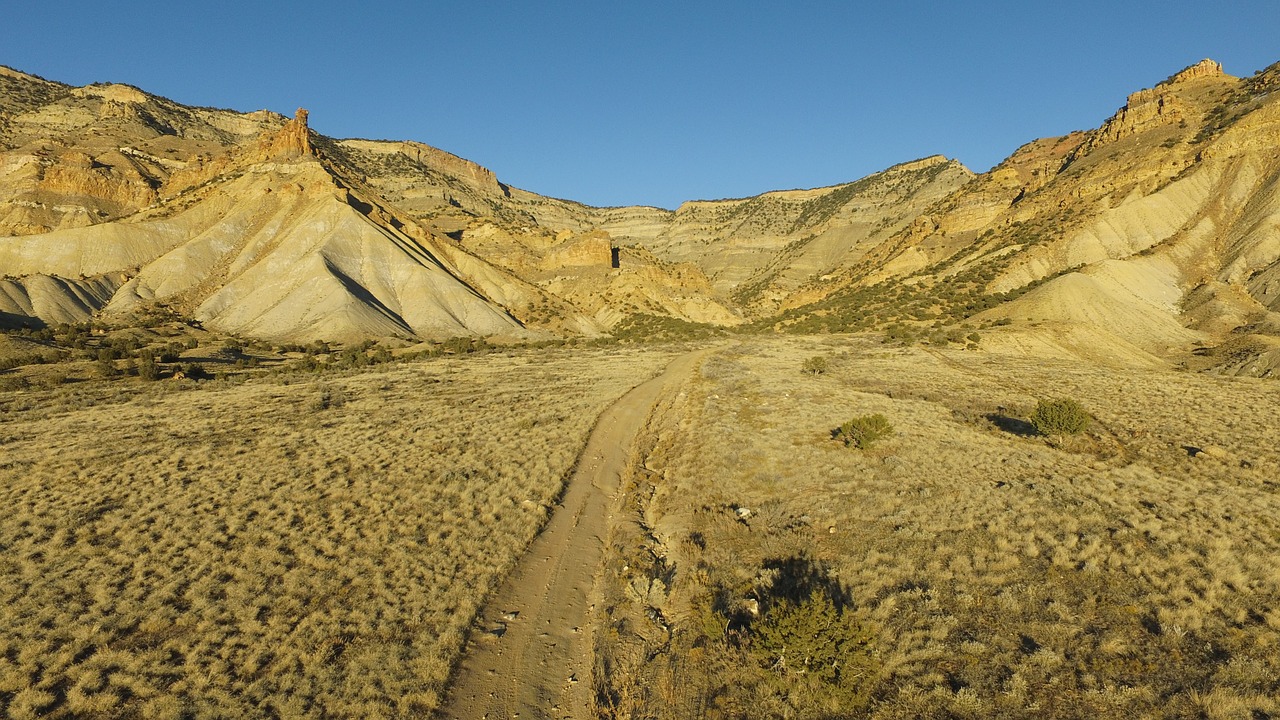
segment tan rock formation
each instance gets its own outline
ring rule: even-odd
[[[104,99],[111,102],[123,104],[140,104],[148,102],[149,96],[137,88],[131,86],[119,84],[106,84],[104,85],[93,85],[72,89],[71,94],[77,97],[87,97]]]
[[[579,237],[567,240],[546,250],[540,263],[544,270],[554,270],[573,267],[594,267],[603,269],[610,268],[612,263],[613,245],[608,233],[597,231]]]
[[[422,337],[472,333],[520,334],[521,325],[558,333],[596,333],[638,312],[729,325],[750,318],[863,317],[862,304],[884,296],[903,304],[878,317],[933,324],[953,317],[957,295],[977,311],[1007,297],[971,298],[976,291],[1020,296],[973,319],[1014,321],[1007,345],[1070,354],[1102,346],[1126,362],[1156,363],[1194,342],[1212,344],[1228,334],[1267,336],[1280,326],[1280,235],[1280,63],[1242,82],[1205,60],[1129,97],[1124,107],[1095,130],[1032,141],[980,177],[940,155],[905,163],[852,183],[727,200],[691,201],[673,210],[642,207],[594,208],[509,187],[486,168],[422,143],[328,139],[310,134],[304,109],[291,120],[267,111],[244,114],[182,106],[126,86],[71,88],[13,71],[0,73],[0,236],[0,254],[9,313],[70,317],[96,311],[109,298],[108,312],[123,313],[159,300],[221,329],[268,337],[348,339],[389,334]],[[79,276],[116,278],[88,289]]]
[[[72,151],[62,155],[56,163],[46,168],[37,187],[39,191],[63,195],[91,197],[134,208],[144,207],[155,201],[157,195],[146,178],[127,162],[111,165],[100,164],[83,152]]]
[[[298,107],[294,118],[288,122],[277,132],[262,141],[259,147],[259,160],[290,161],[313,154],[308,125],[308,110]]]
[[[1139,90],[1129,95],[1126,104],[1098,130],[1090,134],[1075,155],[1081,155],[1102,146],[1142,132],[1163,126],[1185,123],[1188,119],[1181,94],[1183,89],[1176,86],[1200,79],[1224,77],[1221,65],[1213,60],[1206,59],[1179,72],[1152,88]]]
[[[1210,77],[1223,75],[1223,70],[1221,64],[1208,58],[1186,68],[1173,75],[1167,82],[1171,84],[1182,82],[1201,77]]]

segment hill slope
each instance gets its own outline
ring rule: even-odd
[[[1129,97],[1125,105],[1096,129],[1033,141],[981,176],[941,156],[905,163],[851,183],[809,190],[778,191],[746,199],[686,202],[674,211],[648,207],[594,208],[509,187],[484,167],[420,143],[325,138],[277,114],[186,107],[124,85],[67,86],[0,68],[0,322],[76,321],[96,312],[122,317],[158,304],[221,330],[255,337],[345,340],[373,337],[438,338],[453,335],[597,334],[635,316],[653,315],[724,326],[742,324],[808,331],[898,326],[908,333],[961,323],[1004,326],[990,342],[1039,351],[1113,356],[1142,363],[1216,352],[1212,348],[1267,347],[1280,323],[1280,73],[1275,66],[1241,80],[1207,59]]]

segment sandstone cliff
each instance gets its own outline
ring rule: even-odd
[[[275,113],[189,108],[123,84],[75,88],[0,68],[0,312],[55,321],[163,304],[220,329],[257,336],[351,339],[374,336],[439,337],[451,334],[598,333],[637,313],[729,326],[748,320],[785,329],[834,330],[900,324],[1013,323],[989,342],[1081,354],[1102,343],[1130,362],[1159,362],[1190,350],[1256,337],[1247,347],[1272,348],[1265,337],[1280,332],[1280,63],[1241,81],[1206,59],[1138,92],[1097,128],[1030,142],[981,176],[940,155],[902,164],[851,183],[737,199],[690,201],[673,210],[644,207],[595,208],[510,187],[484,167],[419,142],[328,139],[309,130],[305,109],[289,119]]]

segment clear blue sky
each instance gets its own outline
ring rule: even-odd
[[[0,8],[0,63],[74,85],[98,81],[125,82],[188,104],[284,112],[307,106],[315,129],[331,136],[420,140],[481,163],[510,185],[597,205],[648,204],[671,207],[686,199],[748,196],[772,189],[821,186],[852,180],[899,162],[940,152],[984,171],[1030,139],[1098,126],[1127,96],[1206,56],[1218,59],[1229,73],[1245,76],[1280,59],[1280,1],[1237,2],[887,2],[559,1],[373,2],[369,10],[350,2],[107,2],[8,0]]]

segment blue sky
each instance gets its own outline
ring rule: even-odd
[[[420,140],[483,164],[510,185],[597,205],[648,204],[674,208],[682,200],[747,196],[773,189],[822,186],[852,180],[893,164],[939,152],[983,171],[1031,139],[1094,127],[1123,104],[1125,96],[1207,56],[1222,62],[1230,74],[1247,75],[1280,59],[1280,2],[902,2],[498,2],[381,2],[366,8],[340,2],[38,2],[6,0],[0,32],[0,63],[66,83],[125,82],[184,103],[242,110],[309,108],[313,128],[331,136]]]

